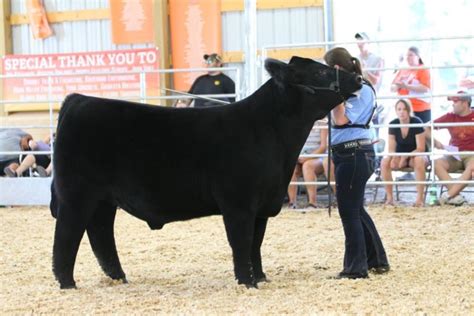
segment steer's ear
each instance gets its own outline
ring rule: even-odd
[[[305,65],[314,64],[315,62],[314,60],[307,58],[305,58],[297,56],[293,56],[290,60],[289,64],[300,65]]]
[[[278,85],[283,86],[288,82],[289,72],[289,68],[288,64],[285,63],[275,59],[269,58],[265,60],[265,68],[270,75],[275,81]]]

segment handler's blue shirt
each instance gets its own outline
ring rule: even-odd
[[[364,84],[358,95],[350,98],[346,101],[345,108],[345,115],[349,120],[348,124],[360,124],[365,125],[371,117],[375,101],[375,96],[373,90],[368,85]],[[331,145],[334,145],[357,139],[372,139],[374,134],[372,128],[368,129],[360,128],[354,128],[337,129],[331,128]]]

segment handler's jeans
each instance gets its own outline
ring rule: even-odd
[[[366,276],[369,269],[388,265],[388,261],[386,255],[383,245],[373,221],[364,208],[364,195],[366,183],[374,171],[375,153],[372,145],[364,145],[357,148],[353,148],[336,151],[333,151],[333,159],[335,166],[335,174],[336,182],[338,207],[344,230],[345,236],[345,243],[344,266],[342,273],[357,276]]]

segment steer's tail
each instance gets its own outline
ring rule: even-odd
[[[51,185],[51,196],[50,207],[51,215],[55,218],[57,218],[58,212],[57,194],[56,194],[54,178],[53,179]]]
[[[82,97],[81,95],[73,93],[69,95],[65,98],[63,102],[59,113],[56,134],[56,142],[61,136],[61,127],[63,123],[65,117],[69,109],[73,106],[74,100]],[[50,207],[51,215],[55,218],[57,218],[58,212],[57,192],[56,191],[54,177],[51,186],[51,196]]]
[[[67,113],[70,107],[75,103],[74,100],[76,100],[80,98],[82,98],[85,96],[75,93],[74,93],[67,95],[63,102],[59,113],[58,119],[58,123],[57,130],[59,130],[64,117]]]

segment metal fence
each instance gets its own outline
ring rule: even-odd
[[[262,50],[261,65],[267,57],[269,51],[293,48],[310,48],[323,47],[326,51],[334,47],[339,46],[345,47],[349,45],[354,45],[361,42],[356,40],[352,41],[339,42],[333,41],[308,43],[264,46]],[[376,44],[387,43],[416,43],[429,42],[433,47],[433,43],[441,41],[463,40],[472,41],[470,51],[474,50],[474,36],[453,36],[451,37],[443,37],[423,38],[415,39],[411,38],[399,39],[373,40],[367,40],[363,42]],[[429,66],[413,67],[405,67],[401,66],[391,67],[369,68],[363,69],[367,71],[395,71],[403,69],[429,69],[431,73],[436,69],[451,69],[464,68],[462,69],[474,68],[474,60],[470,60],[470,63],[436,65],[433,53],[431,56]],[[462,183],[471,185],[474,184],[474,180],[466,180],[468,181],[454,179],[450,181],[443,181],[436,179],[434,171],[430,173],[431,178],[424,181],[381,181],[371,180],[366,184],[369,186],[393,184],[402,185],[414,185],[418,184],[433,185],[442,185],[458,183]],[[400,153],[376,152],[376,157],[399,156],[428,156],[431,165],[434,170],[434,160],[446,155],[474,155],[474,151],[452,152],[437,152],[433,150],[428,152],[406,153]],[[431,122],[423,124],[372,124],[373,128],[378,129],[382,129],[392,127],[421,127],[428,128],[432,131],[437,128],[444,128],[452,126],[474,126],[474,123],[433,123],[434,118],[433,113]],[[436,90],[432,89],[422,97],[424,99],[429,98],[432,105],[434,99],[444,97],[453,96],[458,95],[453,93],[444,93]],[[384,100],[393,100],[403,98],[416,98],[416,96],[403,96],[392,94],[381,94],[376,96],[379,103]],[[294,181],[289,185],[327,185],[328,181],[314,181],[310,182],[300,181]],[[328,158],[328,153],[316,155],[308,154],[301,154],[300,157],[313,158]],[[270,77],[262,71],[261,82],[265,81]],[[432,136],[430,148],[434,148],[434,139]],[[431,76],[431,87],[436,87],[433,83],[433,76]],[[467,95],[472,97],[473,93],[468,93],[463,96]],[[326,127],[316,126],[313,128],[328,128]]]
[[[172,95],[148,96],[146,86],[146,74],[154,73],[161,74],[181,72],[200,72],[209,71],[209,68],[196,68],[192,69],[164,69],[156,71],[127,72],[127,74],[139,73],[140,77],[140,91],[139,95],[126,97],[127,100],[134,100],[145,103],[151,100],[162,100],[177,99],[184,98],[180,95]],[[52,77],[59,76],[68,76],[68,74],[42,74],[35,77],[48,77],[48,100],[43,100],[27,101],[1,100],[0,103],[6,104],[19,103],[43,103],[47,102],[49,105],[49,125],[36,125],[10,126],[24,129],[49,128],[51,137],[56,127],[55,126],[53,111],[54,104],[60,103],[62,100],[52,99],[51,84]],[[359,41],[352,41],[350,42],[324,42],[268,46],[263,48],[259,66],[263,65],[263,62],[267,55],[267,50],[292,48],[301,47],[323,47],[327,50],[335,45],[340,46],[356,44]],[[432,171],[431,178],[424,181],[369,181],[367,185],[384,185],[388,184],[407,185],[421,184],[430,185],[441,185],[453,183],[461,183],[474,184],[473,180],[463,181],[458,180],[446,181],[437,180]],[[386,156],[413,156],[424,155],[428,156],[431,163],[433,166],[433,161],[443,155],[474,155],[474,152],[464,152],[454,153],[450,152],[442,153],[434,151],[429,152],[411,153],[398,153],[376,152],[377,157]],[[474,40],[473,36],[459,36],[457,37],[423,38],[421,39],[404,39],[369,41],[366,42],[370,43],[396,43],[419,42],[432,42],[446,40]],[[403,127],[405,126],[430,128],[432,132],[435,128],[440,128],[450,126],[474,126],[474,123],[439,123],[437,124],[432,122],[424,124],[403,124],[393,125],[385,124],[373,125],[373,127],[379,129],[391,127]],[[235,71],[236,93],[232,95],[202,95],[205,97],[230,97],[235,96],[238,101],[242,97],[240,68],[226,67],[228,68],[217,68],[222,71]],[[419,67],[415,67],[420,69],[424,68],[432,70],[439,69],[473,68],[474,63],[442,65],[435,65],[431,57],[429,66]],[[455,94],[439,92],[435,89],[431,89],[427,96],[432,101],[436,98],[452,96]],[[402,69],[411,69],[414,67],[384,67],[380,68],[365,69],[369,70],[392,71]],[[397,95],[386,94],[382,94],[377,97],[378,101],[385,100],[391,100],[401,98]],[[328,182],[314,181],[316,182],[292,182],[291,185],[324,185]],[[301,155],[301,157],[327,157],[327,153],[320,155]],[[260,85],[269,77],[261,70],[262,75]],[[0,205],[5,205],[5,197],[0,193]],[[33,77],[31,76],[0,76],[1,79],[17,77]],[[35,154],[51,154],[54,150],[54,142],[51,152],[35,152]],[[20,198],[17,205],[27,204]],[[8,184],[13,185],[12,180],[19,180],[17,179],[8,179]],[[14,152],[14,154],[24,154],[32,152]],[[105,73],[108,74],[124,74],[122,73]],[[90,75],[100,75],[100,73],[94,73]],[[432,140],[431,148],[435,148]],[[77,76],[77,74],[69,74],[72,76]],[[4,154],[8,152],[0,152],[0,154]],[[1,181],[5,178],[0,178],[0,185]]]
[[[28,177],[12,178],[0,177],[0,205],[42,205],[49,204],[49,191],[50,179],[43,179]],[[138,95],[131,95],[120,99],[139,102],[146,103],[152,100],[174,100],[186,98],[197,98],[192,96],[179,94],[179,91],[168,89],[162,89],[162,93],[169,91],[173,91],[173,95],[165,95],[153,96],[147,95],[146,74],[170,74],[180,72],[206,72],[214,70],[218,70],[224,72],[235,72],[235,82],[236,90],[234,94],[199,95],[202,97],[217,98],[222,97],[234,97],[238,100],[241,99],[241,78],[240,69],[235,67],[220,67],[218,68],[200,68],[178,69],[163,69],[155,71],[131,71],[126,74],[138,74],[140,79],[140,87]],[[1,126],[1,128],[40,129],[49,129],[49,134],[52,140],[56,127],[56,123],[54,119],[54,105],[62,102],[63,98],[57,99],[52,96],[52,78],[57,77],[77,76],[80,74],[75,73],[73,74],[51,74],[29,75],[7,75],[0,76],[2,80],[10,78],[32,78],[36,77],[47,78],[48,82],[48,97],[43,100],[1,100],[0,104],[24,104],[47,103],[49,110],[49,125],[19,125]],[[51,155],[54,151],[54,140],[51,143],[51,151],[0,151],[0,154],[25,155],[29,154],[42,155]],[[98,75],[116,75],[125,74],[122,72],[95,72],[87,75],[93,76]]]

